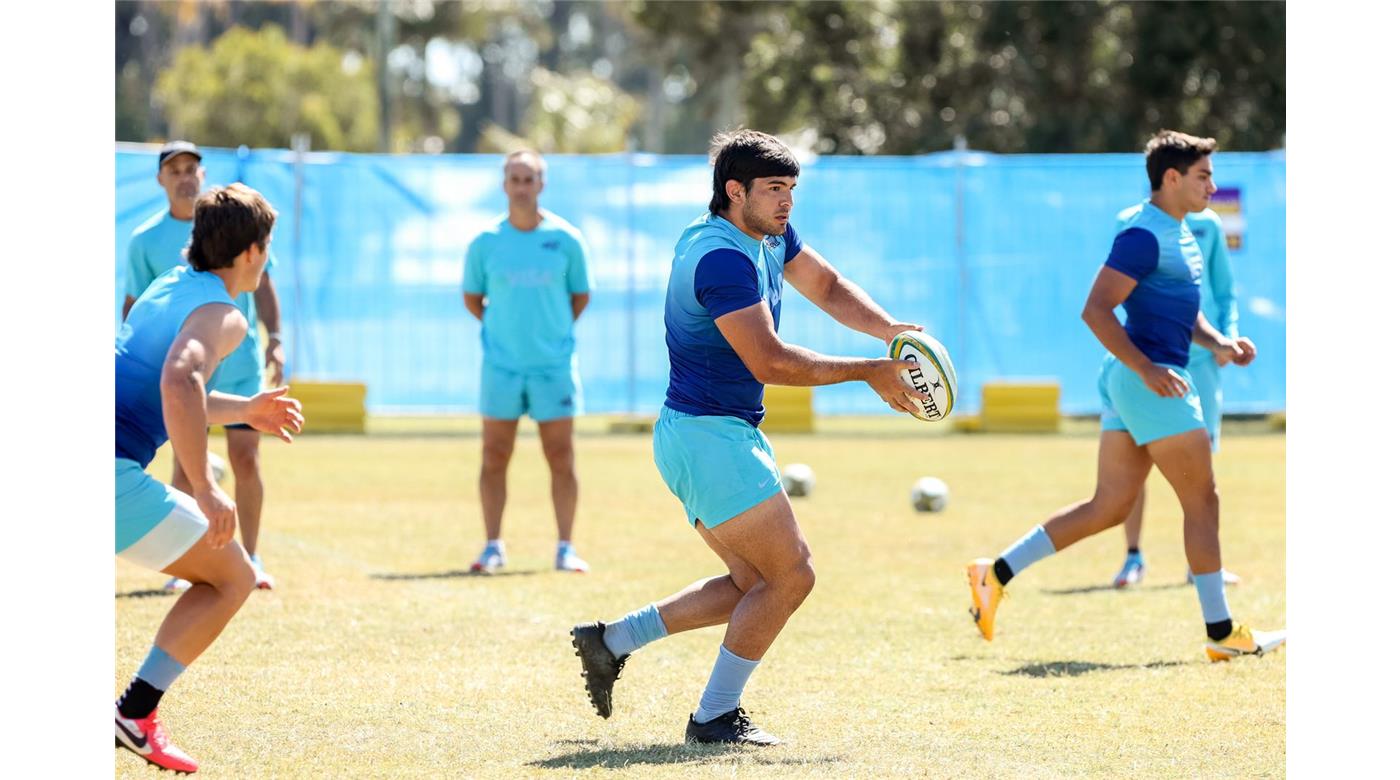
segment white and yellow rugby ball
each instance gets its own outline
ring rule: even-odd
[[[920,414],[910,414],[920,420],[933,422],[947,419],[953,411],[957,392],[957,377],[951,360],[945,347],[933,337],[918,331],[904,331],[895,336],[889,346],[889,358],[906,361],[911,365],[900,374],[907,385],[932,397],[930,401],[915,401],[921,407]]]

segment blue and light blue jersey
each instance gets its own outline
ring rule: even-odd
[[[1129,276],[1139,282],[1122,304],[1128,316],[1125,328],[1132,343],[1154,362],[1184,367],[1188,364],[1192,330],[1201,306],[1200,282],[1203,262],[1201,251],[1192,232],[1183,221],[1175,219],[1149,202],[1143,202],[1138,213],[1128,217],[1117,235],[1105,265]]]
[[[483,362],[507,371],[522,372],[554,370],[571,365],[575,346],[572,295],[589,292],[592,286],[587,249],[578,230],[555,214],[542,210],[543,220],[533,231],[516,230],[505,214],[473,240],[466,255],[462,292],[487,296],[482,328]]]
[[[1201,309],[1212,326],[1228,337],[1237,339],[1239,315],[1232,267],[1221,217],[1208,208],[1201,212],[1188,213],[1184,222],[1195,237],[1203,256],[1203,274],[1201,282]],[[1137,204],[1118,213],[1118,231],[1123,230],[1131,219],[1142,211],[1143,204]],[[1190,360],[1194,362],[1210,356],[1209,350],[1193,342],[1190,348]]]
[[[665,403],[671,409],[699,416],[723,415],[737,417],[757,427],[764,415],[763,389],[713,322],[716,318],[763,301],[768,305],[776,328],[780,320],[784,265],[800,252],[804,244],[790,223],[783,235],[753,239],[722,217],[706,213],[686,228],[677,244],[667,290],[664,318],[671,373]]]
[[[128,249],[126,276],[126,294],[137,299],[155,279],[174,267],[187,263],[183,253],[191,238],[193,221],[177,220],[168,209],[153,216],[134,231]],[[253,293],[242,293],[235,298],[235,304],[250,325],[247,337],[220,365],[219,371],[210,380],[210,386],[216,389],[231,387],[250,377],[261,376],[263,362],[256,330],[257,314]],[[265,271],[270,272],[277,264],[276,257],[270,253]]]
[[[234,305],[221,278],[213,273],[195,271],[188,266],[178,265],[155,280],[136,301],[119,331],[115,344],[116,457],[130,459],[146,467],[167,438],[161,402],[160,379],[166,356],[188,317],[197,309],[208,304]]]

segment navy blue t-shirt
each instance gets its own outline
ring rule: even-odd
[[[1200,309],[1200,279],[1202,274],[1203,256],[1193,234],[1186,225],[1148,202],[1117,236],[1105,265],[1135,279],[1138,283],[1123,303],[1127,316],[1125,328],[1131,341],[1153,362],[1187,367],[1192,331]]]
[[[763,385],[757,381],[714,324],[714,319],[763,301],[768,304],[776,328],[780,320],[783,267],[802,250],[802,241],[790,223],[782,235],[753,239],[720,216],[705,214],[686,228],[678,242],[668,285],[665,313],[666,339],[670,360],[670,378],[665,405],[688,414],[735,416],[757,426],[763,417]]]

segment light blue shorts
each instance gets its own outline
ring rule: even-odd
[[[1220,382],[1220,368],[1209,354],[1198,357],[1193,349],[1188,369],[1198,392],[1204,422],[1211,440],[1212,451],[1218,452],[1220,444],[1220,433],[1223,415],[1223,393]]]
[[[490,419],[515,420],[527,413],[537,422],[573,417],[583,413],[581,384],[576,363],[557,369],[522,372],[510,371],[483,361],[481,377],[481,415]]]
[[[136,461],[116,457],[115,472],[115,546],[117,556],[141,566],[160,571],[186,553],[207,532],[208,524],[193,498],[153,479]]]
[[[663,406],[653,433],[653,456],[664,482],[683,505],[688,523],[698,520],[707,528],[714,528],[782,491],[780,475],[771,446],[763,433],[745,421],[732,416],[695,416]]]
[[[1146,386],[1138,375],[1110,354],[1105,359],[1099,375],[1099,389],[1103,409],[1101,418],[1103,430],[1126,430],[1138,446],[1191,430],[1205,428],[1200,399],[1189,371],[1180,367],[1160,364],[1174,370],[1187,381],[1188,391],[1185,397],[1161,397]]]

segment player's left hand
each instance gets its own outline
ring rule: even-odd
[[[270,370],[270,383],[274,386],[280,386],[283,381],[283,376],[285,361],[284,350],[279,338],[271,338],[268,342],[265,354],[265,366]]]
[[[243,422],[262,432],[274,434],[284,441],[291,443],[293,433],[300,433],[304,424],[301,402],[286,395],[289,389],[286,385],[258,393],[249,399],[246,413]]]
[[[900,333],[907,331],[916,331],[921,332],[925,331],[924,326],[910,323],[893,323],[887,327],[883,339],[884,343],[888,344]]]
[[[1232,357],[1232,362],[1237,365],[1245,366],[1251,363],[1257,354],[1257,349],[1250,339],[1243,337],[1239,337],[1234,340],[1237,351]]]

